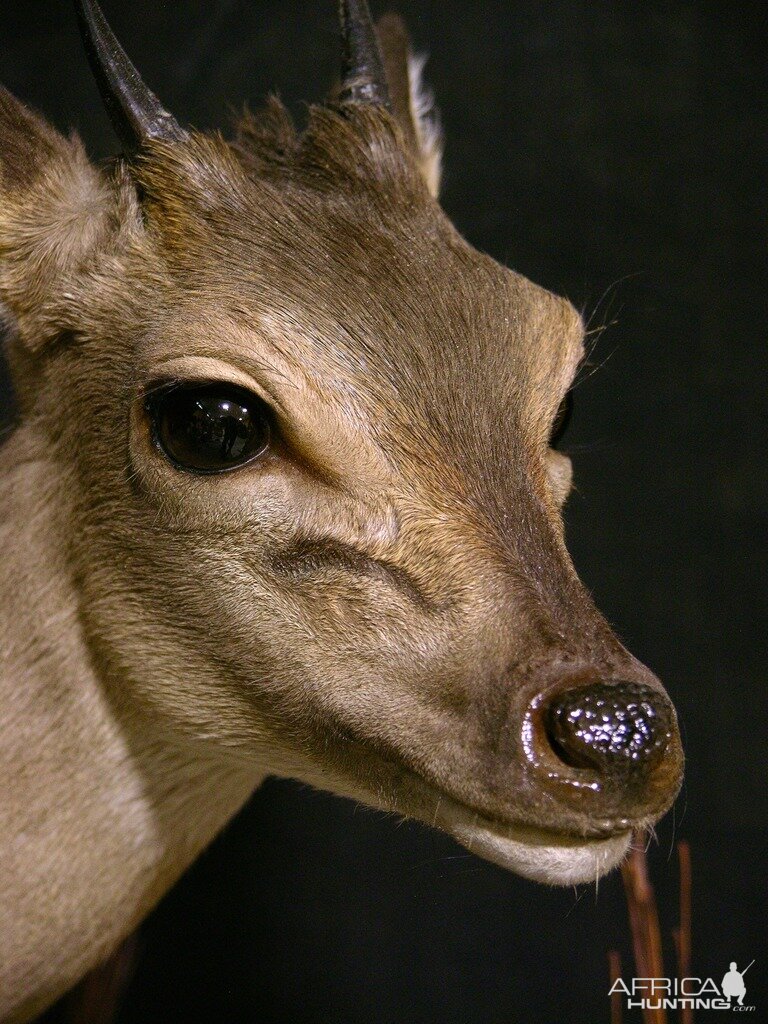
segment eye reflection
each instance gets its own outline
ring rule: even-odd
[[[270,437],[269,412],[261,398],[243,389],[220,384],[171,387],[150,400],[149,405],[155,440],[158,446],[177,467],[192,472],[213,474],[235,469],[254,459],[266,450]]]

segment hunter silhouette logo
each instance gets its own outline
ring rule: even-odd
[[[617,977],[608,994],[621,993],[627,997],[626,1009],[657,1010],[681,1010],[687,1008],[694,1010],[731,1010],[735,1012],[753,1012],[756,1007],[744,1005],[746,990],[744,976],[755,962],[753,959],[743,971],[739,971],[737,962],[731,961],[719,987],[713,978],[685,977],[681,979],[657,977],[633,978],[627,981]]]
[[[744,976],[755,961],[753,960],[742,972],[738,971],[736,962],[731,962],[729,970],[723,977],[722,986],[723,995],[729,1000],[736,998],[739,1006],[743,1005],[744,997],[746,993],[746,988],[744,980]]]

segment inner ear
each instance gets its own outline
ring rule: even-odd
[[[413,54],[408,32],[401,18],[392,12],[380,18],[376,28],[388,83],[393,112],[401,126],[409,145],[415,153],[422,175],[426,181],[431,194],[435,197],[439,195],[443,141],[441,127],[432,92],[424,85],[422,74],[427,56]]]
[[[106,229],[111,198],[103,176],[89,161],[78,139],[66,139],[6,91],[0,88],[0,302],[12,313],[18,337],[28,349],[35,349],[60,332],[62,311],[72,275],[83,266]]]

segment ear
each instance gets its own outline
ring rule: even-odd
[[[416,155],[422,173],[433,196],[438,197],[440,183],[443,140],[439,118],[431,91],[423,84],[422,75],[427,56],[413,54],[407,29],[398,14],[390,13],[380,19],[376,27],[389,87],[393,111]]]
[[[61,331],[61,312],[66,303],[67,288],[99,243],[108,227],[109,191],[100,173],[90,164],[78,139],[66,139],[0,87],[0,300],[10,317],[16,338],[29,349],[36,349]]]

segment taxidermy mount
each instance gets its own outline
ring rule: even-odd
[[[0,91],[0,297],[19,418],[0,451],[1,651],[0,672],[0,1019],[27,1021],[113,951],[270,773],[294,778],[444,830],[472,851],[529,878],[563,886],[596,879],[623,859],[632,837],[668,810],[681,784],[682,756],[674,710],[660,682],[622,646],[579,581],[566,550],[561,509],[571,487],[571,463],[558,447],[574,376],[584,355],[584,325],[575,307],[477,251],[460,236],[438,204],[442,133],[400,19],[390,14],[374,26],[365,0],[341,2],[343,65],[339,85],[299,131],[277,98],[239,120],[231,139],[186,128],[161,105],[118,44],[95,0],[78,0],[78,15],[87,53],[123,151],[104,167],[5,91]]]

